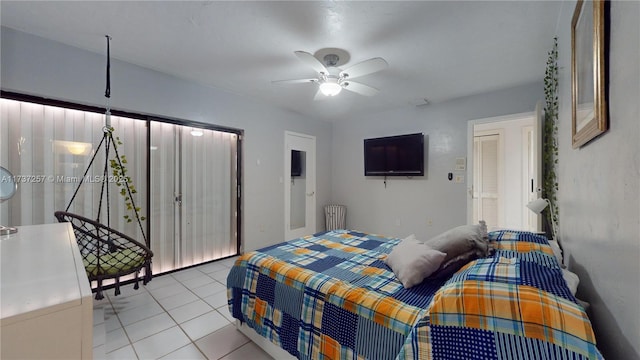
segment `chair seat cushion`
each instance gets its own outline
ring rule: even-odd
[[[128,273],[133,271],[142,266],[144,262],[144,256],[130,249],[124,249],[104,254],[99,257],[99,262],[97,256],[93,253],[85,255],[83,261],[88,276],[111,275],[115,275],[119,273]]]

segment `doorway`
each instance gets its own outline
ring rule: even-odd
[[[541,180],[540,160],[541,138],[541,105],[537,104],[535,112],[469,121],[468,126],[468,154],[469,164],[467,174],[469,180],[467,208],[467,218],[469,223],[475,223],[479,220],[486,220],[489,230],[505,228],[519,230],[540,231],[540,218],[526,208],[526,204],[539,196]]]
[[[314,233],[316,229],[316,156],[315,150],[316,146],[316,140],[314,136],[296,133],[285,131],[284,175],[285,231],[285,241]]]

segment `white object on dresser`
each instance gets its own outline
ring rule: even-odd
[[[67,223],[59,223],[18,227],[18,234],[0,236],[0,326],[0,359],[20,359],[92,359],[93,302],[91,291],[82,260],[71,226]]]

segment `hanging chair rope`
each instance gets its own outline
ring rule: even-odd
[[[66,211],[68,212],[79,191],[82,184],[84,180],[87,176],[96,157],[98,153],[98,151],[102,146],[106,138],[107,137],[103,137],[99,144],[90,161],[88,166],[83,175],[80,179],[79,183],[70,200],[65,210]]]
[[[96,299],[102,299],[102,279],[115,278],[116,296],[120,293],[119,287],[120,283],[119,277],[126,274],[135,273],[136,287],[137,290],[138,273],[143,266],[145,270],[143,281],[144,285],[151,280],[151,258],[153,254],[147,246],[149,245],[138,210],[136,206],[130,184],[126,180],[125,170],[113,136],[113,129],[110,122],[110,110],[109,99],[111,94],[110,81],[110,36],[106,34],[107,42],[107,58],[105,99],[106,97],[105,125],[102,129],[103,135],[97,147],[64,212],[55,212],[59,221],[71,222],[78,240],[87,243],[82,246],[83,260],[90,280],[94,280],[98,282]],[[118,177],[124,178],[126,182],[119,182],[117,186],[125,186],[128,197],[127,210],[131,206],[144,241],[139,243],[118,231],[110,227],[110,216],[109,165],[110,161],[109,156],[112,149],[115,154],[115,161],[120,173]],[[102,170],[101,186],[95,221],[78,215],[68,213],[98,154],[103,146],[105,150],[104,166]],[[104,203],[106,210],[106,225],[101,224],[101,216]]]
[[[102,208],[103,199],[106,195],[107,214],[106,218],[107,226],[110,226],[110,210],[108,179],[108,172],[109,156],[111,145],[116,151],[116,156],[118,156],[117,149],[113,140],[112,130],[110,123],[110,110],[109,99],[111,94],[110,79],[110,43],[111,37],[105,34],[107,41],[107,55],[106,76],[105,99],[106,97],[105,124],[103,128],[103,136],[92,157],[87,168],[76,189],[65,211],[69,210],[93,164],[94,161],[101,147],[105,145],[105,160],[102,177],[101,191],[98,206],[96,217],[96,221],[100,223],[100,219]],[[119,157],[117,157],[120,166],[122,167]],[[137,211],[135,211],[137,218]],[[144,237],[144,231],[142,233]],[[142,226],[140,226],[142,231]]]
[[[100,198],[98,206],[97,215],[97,221],[99,221],[100,216],[102,208],[103,195],[106,195],[106,209],[107,215],[106,213],[107,226],[110,227],[110,214],[109,189],[108,182],[103,180],[101,184],[101,191]],[[108,158],[110,147],[110,140],[109,136],[105,131],[103,137],[107,137],[107,141],[105,144],[105,161],[103,171],[103,179],[107,177],[108,171]]]

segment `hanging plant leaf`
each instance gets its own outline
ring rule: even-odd
[[[133,212],[136,218],[142,221],[146,219],[146,217],[140,215],[140,207],[134,207],[132,195],[137,193],[131,177],[127,175],[128,169],[123,165],[128,163],[126,155],[117,156],[117,145],[121,145],[123,144],[119,136],[113,137],[114,127],[108,127],[109,136],[113,139],[115,139],[114,146],[116,155],[115,159],[110,159],[109,162],[115,181],[116,186],[121,187],[120,191],[120,195],[122,195],[125,201],[126,210]],[[127,223],[133,222],[132,216],[128,215],[123,216]]]
[[[554,37],[554,44],[552,48],[548,53],[544,81],[545,106],[544,111],[543,142],[542,146],[543,160],[542,168],[543,172],[543,186],[542,197],[548,199],[552,205],[549,211],[544,212],[544,216],[554,219],[558,225],[558,220],[559,209],[557,205],[557,195],[558,185],[556,168],[559,164],[558,155],[558,68],[557,60],[558,58],[557,37]]]

